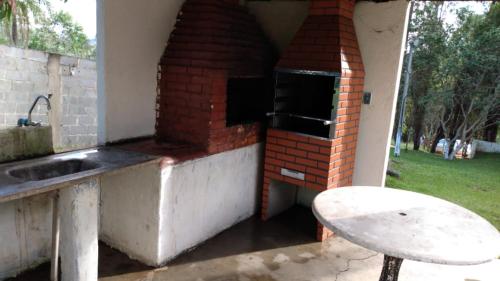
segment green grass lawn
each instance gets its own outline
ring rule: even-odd
[[[449,161],[443,160],[442,156],[419,151],[407,150],[402,149],[400,158],[395,158],[391,149],[390,166],[401,174],[399,179],[387,175],[386,186],[423,193],[448,200],[471,210],[484,217],[500,230],[500,154],[477,154],[473,160],[457,160]]]

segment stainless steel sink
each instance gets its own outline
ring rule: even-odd
[[[76,184],[91,177],[96,177],[108,172],[116,171],[129,166],[132,166],[151,161],[161,161],[161,157],[153,156],[111,147],[100,147],[58,154],[54,154],[49,156],[12,162],[0,164],[0,203],[48,192],[67,187],[71,184]]]
[[[100,167],[100,165],[94,162],[88,160],[80,159],[68,159],[66,160],[56,160],[45,162],[19,167],[17,167],[7,171],[8,175],[15,178],[25,181],[38,181],[67,175],[74,174],[81,172],[95,169]]]

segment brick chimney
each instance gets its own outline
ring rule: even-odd
[[[268,129],[266,144],[262,213],[263,220],[268,218],[269,192],[271,181],[280,181],[318,191],[344,186],[352,185],[352,181],[364,79],[364,69],[353,23],[354,0],[311,0],[309,15],[280,59],[275,69],[278,74],[286,75],[287,83],[296,79],[302,79],[303,83],[316,78],[310,85],[317,85],[321,80],[326,86],[325,91],[320,90],[314,98],[319,98],[334,92],[333,97],[325,102],[317,104],[311,114],[315,114],[323,104],[331,104],[332,108],[326,108],[324,115],[298,121],[288,121],[275,118],[273,128]],[[318,223],[317,239],[322,240],[328,237],[331,233]],[[323,124],[328,124],[328,120],[324,120],[322,125],[313,119],[330,119],[336,123],[331,125],[329,135],[327,129],[322,129]],[[288,119],[301,117],[306,110],[301,109],[303,113],[290,115],[287,111]],[[311,93],[302,93],[307,96],[313,98]],[[276,102],[275,108],[283,107]],[[310,130],[314,125],[319,129]],[[290,173],[298,175],[290,178]],[[281,124],[288,124],[280,128]]]

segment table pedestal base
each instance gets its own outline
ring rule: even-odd
[[[403,259],[390,256],[386,255],[384,255],[384,263],[382,271],[380,277],[379,281],[397,281],[398,279],[399,272]]]

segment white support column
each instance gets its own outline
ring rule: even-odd
[[[409,11],[409,2],[405,0],[378,3],[366,1],[357,2],[353,19],[365,69],[365,79],[364,90],[372,93],[371,105],[362,105],[353,179],[353,185],[363,185],[384,186],[393,126],[402,65],[405,45]]]
[[[88,181],[65,189],[60,190],[60,203],[59,213],[61,220],[61,231],[60,240],[61,250],[60,255],[61,261],[62,281],[96,281],[98,277],[98,226],[99,204],[98,179],[92,179]]]

